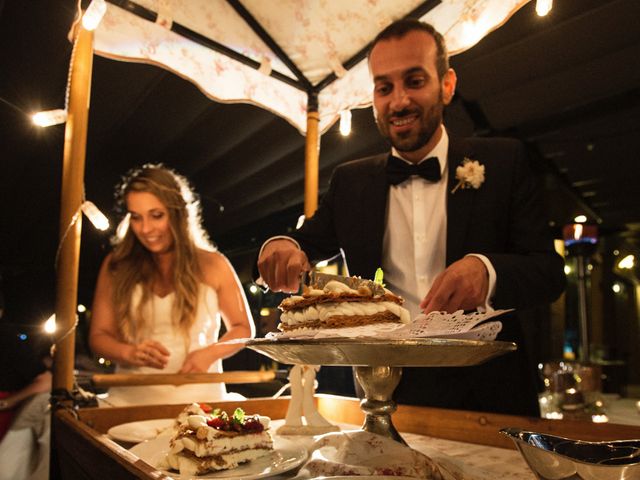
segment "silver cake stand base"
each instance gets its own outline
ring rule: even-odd
[[[516,350],[516,345],[510,342],[428,338],[404,340],[338,338],[324,339],[302,339],[283,338],[279,339],[256,339],[248,342],[247,347],[283,364],[291,364],[333,366],[354,366],[356,377],[363,389],[365,396],[360,405],[366,416],[362,430],[385,436],[406,444],[392,424],[392,415],[397,408],[392,396],[402,376],[402,366],[423,367],[448,367],[477,365],[497,356]]]
[[[365,414],[365,419],[362,430],[386,436],[406,445],[406,443],[398,433],[392,422],[391,416],[396,410],[396,403],[392,399],[392,395],[402,376],[402,367],[380,366],[373,367],[365,366],[355,366],[355,372],[356,378],[364,390],[365,396],[359,405]]]

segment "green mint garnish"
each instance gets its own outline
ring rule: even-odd
[[[375,271],[374,281],[375,283],[380,285],[384,287],[383,279],[384,275],[383,271],[381,268],[377,268],[376,273]]]
[[[241,425],[244,423],[245,414],[243,410],[240,408],[236,408],[233,415],[233,421]]]

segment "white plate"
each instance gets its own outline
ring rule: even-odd
[[[281,447],[274,450],[271,454],[249,462],[233,469],[214,472],[199,476],[185,476],[179,475],[174,472],[164,472],[172,477],[180,480],[227,479],[241,479],[251,480],[280,474],[300,466],[308,457],[306,449],[288,442]],[[169,437],[158,437],[158,438],[140,443],[131,448],[130,451],[144,461],[156,468],[169,451]]]
[[[170,427],[174,424],[174,419],[157,419],[132,422],[118,425],[111,428],[107,432],[110,437],[116,440],[133,443],[137,443],[156,438],[162,431]]]

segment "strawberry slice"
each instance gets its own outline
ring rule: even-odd
[[[207,420],[207,425],[210,427],[221,430],[224,429],[227,423],[222,418],[218,417],[212,417]]]

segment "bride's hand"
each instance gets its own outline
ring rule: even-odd
[[[129,355],[129,363],[138,366],[146,366],[159,369],[164,369],[168,362],[170,354],[169,350],[160,343],[153,340],[145,340],[140,343],[134,345]]]
[[[180,373],[206,373],[213,361],[211,354],[208,348],[204,348],[202,349],[194,350],[188,354],[179,372]]]

